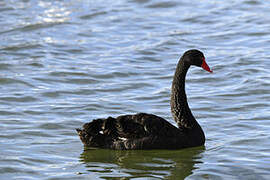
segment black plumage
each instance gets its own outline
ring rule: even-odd
[[[111,117],[104,119],[96,119],[89,123],[85,123],[82,130],[80,129],[76,129],[84,145],[88,147],[105,148],[122,150],[135,149],[178,149],[204,145],[205,141],[205,136],[202,129],[194,117],[188,105],[185,90],[185,80],[186,74],[190,66],[193,65],[201,67],[207,71],[212,72],[206,63],[203,53],[197,50],[190,50],[185,52],[179,61],[175,73],[172,85],[171,102],[171,111],[174,119],[179,127],[176,127],[164,119],[153,114],[141,113],[130,115],[123,115],[115,118]]]

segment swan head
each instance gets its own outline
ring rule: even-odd
[[[201,67],[205,70],[211,73],[213,72],[209,67],[206,62],[205,59],[205,58],[202,52],[198,50],[194,49],[192,49],[187,51],[186,51],[183,56],[184,61],[188,63],[190,65],[194,65],[200,67]]]

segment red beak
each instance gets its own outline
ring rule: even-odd
[[[203,69],[211,73],[213,73],[212,69],[211,71],[205,60],[204,58],[203,61],[203,62],[201,66]]]

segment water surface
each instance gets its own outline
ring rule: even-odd
[[[270,120],[270,69],[270,23],[270,3],[255,0],[196,2],[185,1],[125,0],[112,1],[96,0],[44,1],[15,0],[11,1],[0,1],[0,128],[0,179],[134,179],[269,179],[270,175]],[[206,135],[206,146],[202,147],[172,151],[120,151],[84,149],[75,131],[82,124],[96,118],[141,112],[152,113],[165,118],[173,124],[169,107],[170,87],[176,64],[182,53],[194,47],[203,51],[209,65],[215,72],[210,74],[196,67],[191,68],[188,74],[186,87],[189,103],[194,115],[203,127]]]

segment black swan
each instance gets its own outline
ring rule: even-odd
[[[152,114],[142,113],[131,115],[122,115],[115,118],[111,117],[93,120],[92,122],[86,123],[83,125],[83,129],[76,129],[81,140],[86,147],[97,148],[103,148],[120,150],[143,149],[178,149],[190,147],[201,146],[205,144],[205,136],[202,129],[194,117],[188,105],[185,89],[185,78],[188,70],[191,65],[201,67],[208,72],[212,72],[206,62],[203,53],[198,50],[193,49],[185,52],[179,61],[174,76],[171,89],[171,113],[178,126],[178,128],[171,124],[161,117]]]

